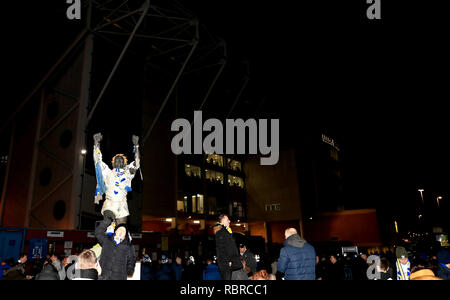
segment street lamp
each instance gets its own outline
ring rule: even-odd
[[[442,200],[442,196],[438,196],[437,199],[438,208],[440,208],[440,200]]]
[[[83,193],[85,172],[86,158],[87,150],[83,148],[80,152],[81,155],[83,160],[82,172],[81,177],[82,175],[81,184],[81,188],[79,198],[80,196],[79,205],[79,209],[78,213],[79,215],[78,226],[78,230],[81,230],[82,213],[82,209]]]
[[[424,190],[425,189],[418,189],[419,193],[420,191],[421,196],[422,204],[424,204],[423,194]]]

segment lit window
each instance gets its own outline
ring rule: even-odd
[[[203,214],[204,212],[204,196],[200,194],[196,194],[198,195],[192,195],[191,198],[192,209],[192,213],[198,213]]]
[[[192,165],[186,164],[185,165],[185,172],[187,176],[192,177],[196,177],[200,178],[201,176],[201,171],[200,167]]]
[[[192,198],[192,212],[195,213],[197,212],[197,199],[195,195],[193,195]]]
[[[204,199],[203,195],[198,194],[197,197],[197,212],[200,213],[204,213]]]
[[[281,209],[281,205],[279,204],[266,204],[265,207],[265,211],[280,211]]]
[[[228,168],[229,168],[235,171],[241,171],[242,165],[241,167],[241,162],[228,158],[227,161]]]
[[[184,196],[183,200],[184,206],[184,212],[187,212],[188,208],[188,203],[187,196]]]
[[[207,163],[220,166],[221,167],[223,167],[223,156],[216,154],[209,154],[206,159]]]
[[[234,186],[242,188],[244,187],[244,182],[242,178],[240,177],[235,176],[231,175],[228,175],[228,183],[230,186]]]
[[[185,208],[184,201],[182,201],[178,200],[177,203],[177,211],[185,212],[184,211]]]
[[[205,173],[205,178],[211,182],[215,183],[219,183],[223,184],[224,178],[224,176],[222,172],[212,171],[214,170],[207,170],[206,168]]]

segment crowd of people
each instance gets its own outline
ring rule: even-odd
[[[142,257],[137,257],[126,224],[121,224],[115,227],[112,233],[109,229],[113,219],[107,217],[96,227],[95,234],[99,244],[78,254],[69,257],[51,253],[42,258],[38,255],[30,262],[26,253],[21,254],[17,261],[10,259],[2,262],[0,276],[2,280],[125,280],[134,276],[136,262],[140,261],[141,265],[139,277],[142,280],[187,280],[191,281],[208,280],[353,280],[450,280],[450,252],[446,249],[435,249],[434,253],[425,253],[397,245],[395,253],[387,252],[370,254],[364,253],[333,253],[325,255],[318,254],[313,246],[300,236],[294,228],[286,228],[284,245],[271,263],[256,260],[256,255],[251,252],[244,243],[237,245],[231,229],[229,217],[222,214],[215,228],[216,256],[196,259],[192,256],[185,257],[179,256],[171,257],[166,253],[162,253],[158,259],[153,261],[148,254],[143,253]]]
[[[316,275],[316,280],[442,280],[450,280],[450,251],[443,249],[433,254],[429,254],[408,250],[401,246],[397,246],[394,254],[390,252],[376,253],[370,256],[366,253],[341,255],[317,256]]]

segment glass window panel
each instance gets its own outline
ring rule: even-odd
[[[197,204],[196,197],[194,194],[192,197],[192,212],[195,213],[197,212]]]
[[[210,164],[219,166],[223,167],[224,165],[224,160],[222,155],[214,154],[208,154],[206,158],[207,163],[211,163]]]
[[[191,177],[195,177],[200,178],[201,176],[201,168],[197,166],[193,165],[185,164],[185,172],[187,176]]]
[[[184,201],[182,201],[178,200],[177,203],[177,211],[184,211]]]
[[[200,213],[204,213],[204,199],[203,195],[198,194],[197,197],[197,212]]]

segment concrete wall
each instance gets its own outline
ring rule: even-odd
[[[246,176],[246,193],[248,217],[249,222],[256,221],[285,221],[300,220],[301,214],[300,198],[298,184],[298,179],[295,156],[294,150],[286,150],[280,152],[280,158],[278,164],[271,166],[261,166],[259,157],[251,157],[245,161],[244,168]],[[265,204],[280,204],[281,211],[265,211]]]
[[[365,209],[363,210],[349,210],[338,212],[321,214],[311,220],[305,221],[304,226],[305,238],[309,241],[329,241],[333,238],[336,238],[340,241],[349,241],[361,247],[369,247],[382,245],[378,222],[375,209]]]

